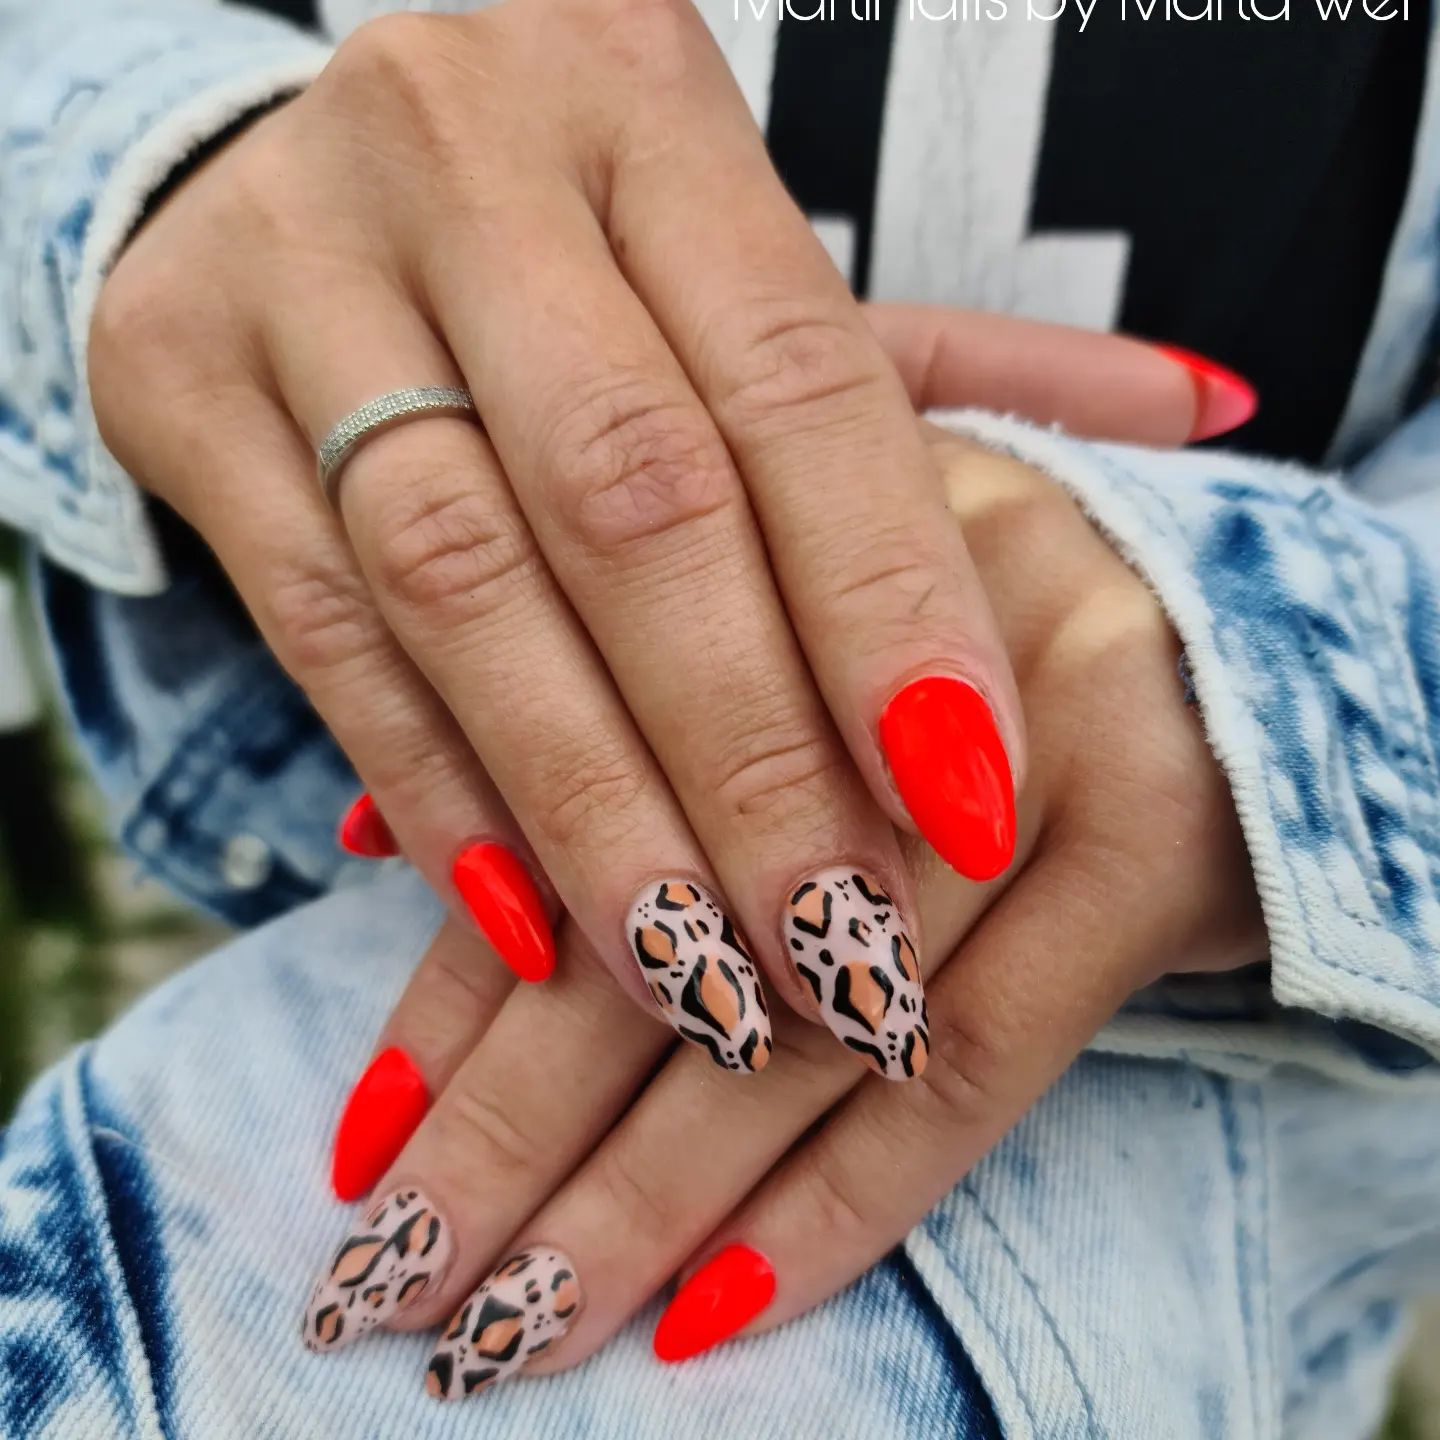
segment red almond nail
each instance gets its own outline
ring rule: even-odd
[[[927,676],[908,685],[892,698],[880,716],[880,742],[901,798],[924,838],[951,867],[973,881],[989,881],[1004,871],[1013,857],[1016,838],[1015,795],[1008,759],[988,704],[973,686],[949,676]]]
[[[387,858],[399,854],[399,847],[394,836],[371,796],[367,793],[361,795],[347,811],[340,824],[337,837],[340,847],[351,854],[367,858]]]
[[[720,1251],[683,1283],[660,1318],[653,1339],[654,1354],[665,1363],[690,1359],[733,1336],[771,1304],[777,1286],[772,1265],[762,1253],[742,1244],[732,1244]]]
[[[375,1057],[352,1089],[337,1128],[331,1168],[331,1185],[338,1199],[349,1203],[369,1192],[395,1159],[425,1115],[429,1105],[429,1093],[425,1081],[407,1053],[399,1047],[389,1047]]]
[[[555,943],[543,901],[527,869],[509,848],[493,842],[471,844],[455,860],[452,871],[454,884],[483,934],[503,961],[524,981],[535,983],[547,979],[555,967]]]
[[[1197,353],[1172,345],[1156,345],[1155,349],[1185,368],[1190,374],[1196,392],[1196,412],[1189,441],[1196,442],[1227,433],[1248,422],[1257,412],[1259,405],[1256,389],[1239,374]]]

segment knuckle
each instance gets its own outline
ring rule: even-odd
[[[604,388],[570,408],[548,436],[546,463],[558,501],[557,514],[574,541],[590,554],[609,558],[670,531],[685,530],[734,502],[735,486],[720,439],[682,403],[659,395],[645,382],[631,381]]]
[[[716,404],[737,429],[784,425],[788,430],[805,425],[807,416],[814,416],[812,423],[825,423],[839,414],[860,409],[883,398],[886,387],[884,371],[862,333],[844,318],[787,301],[760,308],[760,322],[732,351],[740,356]]]
[[[668,1196],[663,1172],[654,1172],[644,1179],[637,1173],[622,1143],[601,1147],[588,1179],[597,1186],[601,1204],[614,1216],[623,1217],[623,1222],[631,1231],[648,1236],[673,1234],[684,1221],[677,1206]]]
[[[642,797],[646,782],[643,773],[622,756],[589,756],[581,763],[550,767],[549,773],[541,772],[537,791],[544,798],[534,822],[546,841],[566,851],[581,843],[594,847],[597,828],[611,836]]]
[[[339,45],[327,68],[331,80],[356,85],[360,97],[373,103],[378,88],[390,83],[411,85],[418,65],[429,59],[435,46],[437,30],[431,17],[404,11],[395,11],[377,16],[356,27]]]
[[[452,1088],[432,1113],[434,1153],[464,1155],[490,1177],[515,1182],[533,1172],[536,1160],[535,1143],[507,1108],[497,1089],[476,1084],[463,1084]]]
[[[362,579],[346,565],[326,565],[322,559],[285,562],[264,588],[265,628],[273,637],[272,645],[283,666],[302,686],[317,675],[335,670],[373,652],[383,638],[383,629],[366,593]]]
[[[837,747],[825,738],[808,732],[776,726],[747,733],[720,763],[713,790],[720,813],[731,820],[771,828],[794,823],[797,818],[821,812],[843,780],[846,764]]]
[[[667,88],[688,74],[696,49],[693,40],[695,13],[690,0],[603,0],[598,7],[601,52],[619,71],[634,76],[649,89]]]
[[[908,1083],[907,1092],[938,1115],[938,1128],[950,1132],[971,1130],[1003,1114],[995,1091],[1001,1063],[991,1043],[980,1036],[976,1028],[947,1013],[929,1028],[930,1045],[926,1068],[920,1076]]]
[[[179,303],[139,267],[122,264],[109,276],[97,299],[90,326],[87,354],[91,384],[96,389],[97,417],[101,415],[106,395],[128,375],[140,374],[152,382],[159,374],[181,367],[191,347],[194,328],[188,306]]]
[[[535,582],[540,562],[532,534],[515,515],[503,515],[461,475],[438,475],[420,483],[397,486],[378,522],[375,560],[378,585],[408,608],[423,610],[432,621],[471,622],[491,614]]]
[[[934,616],[951,631],[961,618],[958,608],[946,614],[955,598],[955,579],[921,537],[912,530],[904,534],[879,534],[868,540],[860,554],[837,555],[820,561],[821,572],[833,576],[829,611],[836,616],[852,616],[868,649],[885,651],[898,638],[913,638],[916,625]]]
[[[452,17],[398,11],[377,16],[357,28],[342,42],[317,84],[341,110],[372,119],[382,106],[387,127],[402,126],[412,142],[418,142],[430,162],[459,150],[466,132],[466,86],[455,82],[466,71],[463,27]]]
[[[838,1252],[847,1253],[872,1233],[875,1224],[869,1206],[857,1189],[854,1175],[825,1151],[815,1157],[806,1172],[805,1213],[813,1216],[814,1234],[823,1234]]]

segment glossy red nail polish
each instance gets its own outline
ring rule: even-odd
[[[992,880],[1010,864],[1016,843],[1015,795],[1008,759],[988,703],[973,686],[949,676],[930,676],[912,682],[894,696],[883,711],[879,727],[880,742],[900,797],[924,838],[954,870],[974,881]]]
[[[772,1265],[763,1254],[747,1246],[734,1243],[721,1250],[683,1283],[659,1320],[653,1339],[654,1354],[662,1361],[677,1362],[692,1358],[736,1334],[770,1304],[777,1288]]]
[[[1190,373],[1196,396],[1196,412],[1189,441],[1196,442],[1224,434],[1248,422],[1258,410],[1258,396],[1254,387],[1239,374],[1197,353],[1173,345],[1156,345],[1155,349],[1182,366]]]
[[[337,839],[341,848],[354,855],[369,858],[385,858],[398,855],[399,848],[394,836],[371,796],[367,793],[361,795],[348,810],[339,825]]]
[[[454,861],[452,873],[454,884],[483,934],[503,961],[524,981],[535,983],[547,979],[556,965],[553,933],[540,895],[524,864],[506,847],[490,841],[469,845]]]
[[[424,1117],[430,1101],[426,1083],[408,1054],[399,1047],[389,1047],[375,1057],[352,1089],[338,1124],[332,1157],[331,1184],[336,1197],[343,1201],[354,1201],[368,1192],[389,1167]]]

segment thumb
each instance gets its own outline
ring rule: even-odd
[[[1043,424],[1055,423],[1083,437],[1172,447],[1226,433],[1249,421],[1258,406],[1255,391],[1242,377],[1196,354],[1125,337],[949,306],[870,303],[864,307],[870,324],[894,363],[918,410],[965,405],[1016,414]]]

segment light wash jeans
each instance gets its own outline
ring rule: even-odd
[[[327,1138],[347,1087],[440,917],[414,876],[394,868],[248,934],[153,993],[110,1032],[47,1075],[31,1092],[0,1148],[0,1435],[88,1440],[122,1437],[334,1437],[598,1437],[639,1440],[877,1437],[1133,1437],[1137,1440],[1358,1439],[1373,1427],[1402,1330],[1402,1301],[1440,1273],[1440,1159],[1433,1096],[1368,1090],[1288,1066],[1242,1080],[1182,1061],[1089,1054],[893,1255],[850,1289],[800,1321],[677,1367],[660,1366],[648,1351],[654,1305],[586,1365],[555,1379],[518,1379],[476,1399],[442,1407],[423,1393],[429,1337],[379,1334],[336,1356],[307,1354],[296,1331],[311,1274],[347,1224],[326,1186]]]
[[[1181,454],[1088,444],[991,416],[947,419],[1053,474],[1151,584],[1179,634],[1207,735],[1233,789],[1269,931],[1269,964],[1231,977],[1168,981],[1135,997],[1043,1101],[881,1267],[803,1321],[672,1370],[651,1363],[646,1316],[574,1374],[514,1384],[447,1410],[423,1396],[424,1340],[385,1335],[337,1356],[307,1356],[295,1335],[308,1276],[344,1225],[322,1182],[335,1111],[438,917],[413,876],[346,870],[331,837],[357,781],[306,701],[280,672],[193,540],[154,514],[100,444],[83,379],[87,322],[102,279],[154,189],[182,156],[248,110],[307,84],[329,51],[276,21],[206,0],[0,0],[0,516],[32,533],[61,686],[126,848],[151,874],[251,932],[150,997],[112,1031],[38,1082],[0,1147],[0,1428],[6,1437],[533,1437],[979,1436],[1351,1440],[1374,1426],[1408,1297],[1440,1283],[1440,402],[1416,404],[1416,381],[1440,331],[1440,67],[1432,56],[1411,184],[1329,476],[1215,451]],[[726,0],[700,0],[743,81],[755,68],[757,31],[724,23]],[[326,0],[331,35],[391,5],[381,0]]]

